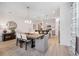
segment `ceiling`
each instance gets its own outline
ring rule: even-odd
[[[50,15],[54,17],[58,17],[59,15],[60,9],[60,5],[63,3],[57,2],[59,3],[55,2],[0,2],[0,13],[5,13],[7,10],[8,13],[12,13],[13,10],[16,14],[18,12],[19,13],[26,13],[27,12],[27,8],[29,5],[29,10],[31,15],[33,16],[34,14],[37,15],[37,13],[39,17],[39,15],[45,17],[43,16]]]

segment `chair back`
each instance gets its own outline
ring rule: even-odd
[[[22,38],[23,39],[27,40],[26,34],[22,34],[24,33],[21,34]]]
[[[17,32],[16,33],[16,38],[21,38],[21,34]]]

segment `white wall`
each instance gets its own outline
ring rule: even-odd
[[[65,3],[61,6],[60,11],[60,44],[63,45],[71,46],[71,38],[72,40],[71,34],[71,30],[72,18],[72,12],[71,14],[72,10],[69,3]]]

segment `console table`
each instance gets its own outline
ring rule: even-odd
[[[2,36],[2,41],[5,41],[15,39],[16,37],[15,33],[3,33]]]

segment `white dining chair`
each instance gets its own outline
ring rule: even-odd
[[[22,37],[20,33],[18,32],[16,32],[16,47],[21,39],[22,41]]]
[[[22,38],[23,42],[24,40],[25,46],[25,50],[27,50],[27,43],[31,41],[32,40],[28,40],[26,34],[21,34]]]
[[[16,38],[22,39],[20,38],[22,38],[20,33],[17,33],[16,31]]]

